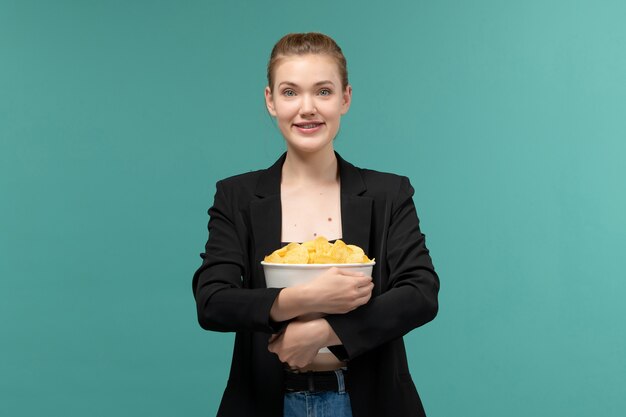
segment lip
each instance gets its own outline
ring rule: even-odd
[[[302,133],[307,134],[314,133],[320,130],[325,123],[320,121],[305,121],[307,122],[302,122],[294,123],[292,126],[298,131]]]

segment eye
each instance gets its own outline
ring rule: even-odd
[[[284,96],[291,97],[296,95],[295,91],[291,89],[284,89],[282,93]]]
[[[328,96],[332,94],[332,91],[330,89],[326,88],[319,90],[319,95],[324,96]]]

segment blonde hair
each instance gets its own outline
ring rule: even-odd
[[[274,45],[270,57],[267,68],[268,87],[273,91],[274,77],[274,71],[281,58],[286,56],[312,54],[325,54],[331,56],[336,61],[338,68],[343,90],[348,86],[348,77],[346,60],[341,49],[335,41],[330,37],[321,33],[313,32],[307,33],[291,33],[284,36]]]

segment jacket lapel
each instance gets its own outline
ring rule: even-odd
[[[373,198],[362,195],[367,189],[359,171],[355,166],[349,163],[336,154],[338,161],[341,185],[341,195],[342,239],[345,243],[360,246],[365,252],[369,256],[371,220],[372,214]]]
[[[255,262],[258,266],[262,259],[267,255],[279,248],[281,244],[281,230],[282,226],[280,188],[282,166],[285,160],[286,152],[269,168],[263,171],[259,178],[256,188],[255,193],[258,199],[251,201],[250,206],[250,214],[253,236],[253,245],[255,249]]]

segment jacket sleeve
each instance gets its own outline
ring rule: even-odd
[[[275,288],[244,288],[242,277],[245,263],[243,249],[244,242],[240,241],[233,213],[237,212],[234,193],[229,193],[229,188],[218,182],[213,206],[207,211],[210,217],[208,225],[209,237],[205,247],[205,252],[200,254],[203,261],[201,267],[195,272],[192,282],[192,288],[196,303],[199,324],[203,329],[223,332],[238,331],[254,331],[274,333],[284,324],[273,322],[270,318],[270,311],[274,301],[281,289]]]
[[[344,360],[356,357],[380,345],[404,335],[413,329],[431,321],[438,313],[438,301],[439,279],[434,269],[429,252],[425,245],[425,237],[420,231],[418,218],[412,198],[414,191],[407,177],[402,177],[399,189],[392,202],[387,238],[386,262],[388,266],[389,278],[385,288],[381,288],[381,294],[371,299],[369,303],[347,314],[326,316],[327,320],[344,345],[328,347],[338,358]]]

